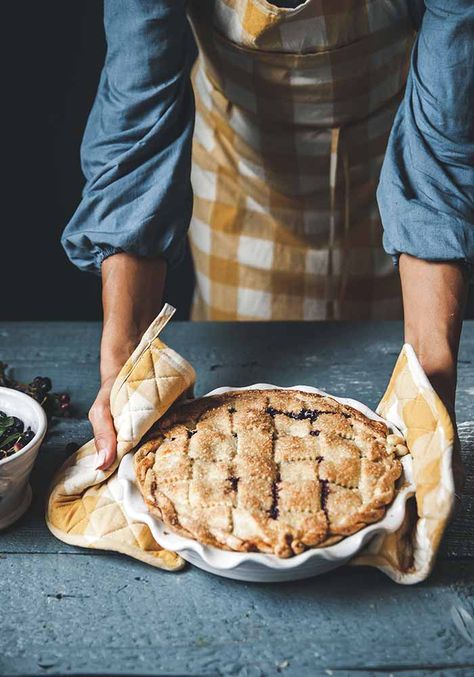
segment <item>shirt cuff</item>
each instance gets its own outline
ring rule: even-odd
[[[94,253],[95,271],[98,274],[100,274],[102,262],[111,256],[119,253],[123,253],[123,249],[117,247],[107,246],[102,247],[104,248],[100,248]]]

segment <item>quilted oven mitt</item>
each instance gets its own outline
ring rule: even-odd
[[[176,400],[193,386],[196,374],[190,364],[158,338],[160,333],[176,310],[167,304],[150,326],[117,377],[111,393],[111,408],[117,433],[117,459],[107,471],[95,470],[95,447],[93,439],[68,458],[54,478],[46,509],[46,521],[51,532],[60,540],[78,546],[117,551],[164,569],[172,570],[181,569],[184,563],[179,556],[163,549],[155,541],[146,525],[134,522],[127,517],[121,504],[121,490],[116,471],[122,458],[135,447],[142,437]]]
[[[433,568],[441,539],[454,509],[455,493],[452,466],[455,431],[448,412],[432,387],[416,357],[414,350],[409,344],[404,344],[386,391],[377,409],[379,414],[399,428],[406,438],[413,460],[415,496],[408,499],[404,522],[396,533],[376,537],[351,563],[378,567],[399,584],[412,584],[424,580]]]
[[[54,535],[70,544],[122,552],[159,568],[174,570],[183,567],[183,561],[176,554],[163,550],[155,541],[146,525],[131,521],[124,513],[116,470],[123,456],[132,450],[149,429],[181,395],[188,390],[195,380],[194,370],[186,361],[159,340],[158,335],[175,310],[169,306],[165,306],[119,374],[111,395],[111,405],[118,436],[118,454],[115,464],[105,472],[94,470],[95,448],[92,440],[67,460],[54,479],[47,507],[47,524]],[[397,361],[387,390],[378,407],[378,413],[398,427],[405,434],[414,462],[415,496],[408,500],[405,520],[397,532],[375,538],[351,563],[355,565],[376,566],[398,583],[409,584],[419,582],[428,576],[433,566],[441,538],[452,511],[454,500],[454,489],[451,461],[454,439],[454,430],[444,406],[432,388],[411,347],[405,344]]]

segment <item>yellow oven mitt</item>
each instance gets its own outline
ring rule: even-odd
[[[146,525],[129,520],[122,508],[121,493],[116,471],[122,458],[136,446],[143,436],[174,402],[193,387],[196,373],[189,363],[159,339],[159,335],[176,310],[167,304],[160,314],[150,326],[117,377],[111,393],[111,405],[118,441],[116,462],[106,471],[96,470],[95,446],[93,439],[84,445],[66,461],[54,478],[47,505],[46,519],[49,529],[59,539],[73,545],[121,552],[158,567],[171,570],[183,568],[184,562],[177,554],[166,551],[157,544]]]
[[[95,449],[93,440],[87,443],[67,460],[54,479],[47,506],[46,521],[52,533],[61,540],[74,545],[121,552],[160,568],[175,570],[184,566],[179,556],[160,547],[145,524],[134,522],[126,516],[122,503],[122,489],[116,471],[123,456],[134,449],[144,435],[175,401],[188,391],[195,381],[195,371],[183,358],[160,341],[159,334],[175,310],[169,306],[165,306],[119,374],[111,394],[111,406],[118,438],[118,454],[114,465],[105,472],[95,469]],[[432,569],[441,538],[452,511],[454,500],[454,490],[451,463],[454,438],[454,430],[446,410],[431,386],[419,363],[411,346],[405,344],[398,359],[386,392],[378,408],[378,413],[398,427],[404,434],[413,457],[416,496],[408,500],[405,521],[396,533],[376,537],[350,564],[375,566],[400,583],[408,584],[418,582],[427,577]]]
[[[449,414],[428,380],[411,346],[405,343],[399,356],[386,391],[377,409],[378,413],[401,430],[405,437],[413,459],[414,482],[416,487],[415,496],[408,499],[404,522],[395,533],[378,537],[371,541],[362,553],[354,558],[350,564],[376,566],[398,583],[411,584],[424,580],[432,571],[441,539],[453,511],[455,496],[452,463],[455,433]]]

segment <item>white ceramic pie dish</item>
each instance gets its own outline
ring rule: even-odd
[[[407,455],[401,459],[403,467],[402,475],[398,482],[400,488],[393,502],[387,510],[383,519],[362,529],[358,532],[331,546],[311,549],[288,559],[283,559],[271,554],[257,553],[244,553],[225,551],[169,532],[161,521],[149,513],[136,481],[132,453],[123,458],[118,471],[118,478],[123,490],[123,505],[126,513],[131,519],[148,525],[156,541],[163,547],[177,553],[185,560],[206,571],[223,577],[252,582],[273,582],[303,579],[324,573],[346,563],[360,551],[370,540],[378,535],[396,531],[404,520],[406,499],[414,493],[411,456]],[[272,389],[290,389],[330,396],[337,401],[360,411],[370,419],[383,421],[397,434],[401,434],[394,425],[380,417],[363,404],[353,399],[335,397],[315,388],[308,386],[281,387],[269,384],[256,384],[242,388],[222,387],[212,391],[204,396],[218,395],[226,392],[253,389],[267,390]]]

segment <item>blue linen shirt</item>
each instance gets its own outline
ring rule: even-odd
[[[194,106],[189,72],[197,52],[186,16],[186,0],[104,0],[104,14],[107,54],[95,102],[88,120],[81,149],[82,166],[86,179],[81,203],[63,233],[62,243],[71,261],[83,270],[99,272],[103,259],[122,250],[142,256],[163,256],[171,265],[180,258],[192,210],[192,193],[190,177]],[[384,248],[395,257],[404,252],[424,259],[474,262],[474,4],[472,0],[428,0],[411,6],[421,8],[419,31],[413,51],[405,95],[395,120],[386,153],[377,195],[384,228]]]
[[[377,193],[378,202],[384,228],[384,249],[396,258],[403,252],[422,259],[437,261],[456,260],[464,262],[472,269],[474,259],[474,0],[425,0],[425,11],[413,50],[405,94],[396,116],[388,144]]]

